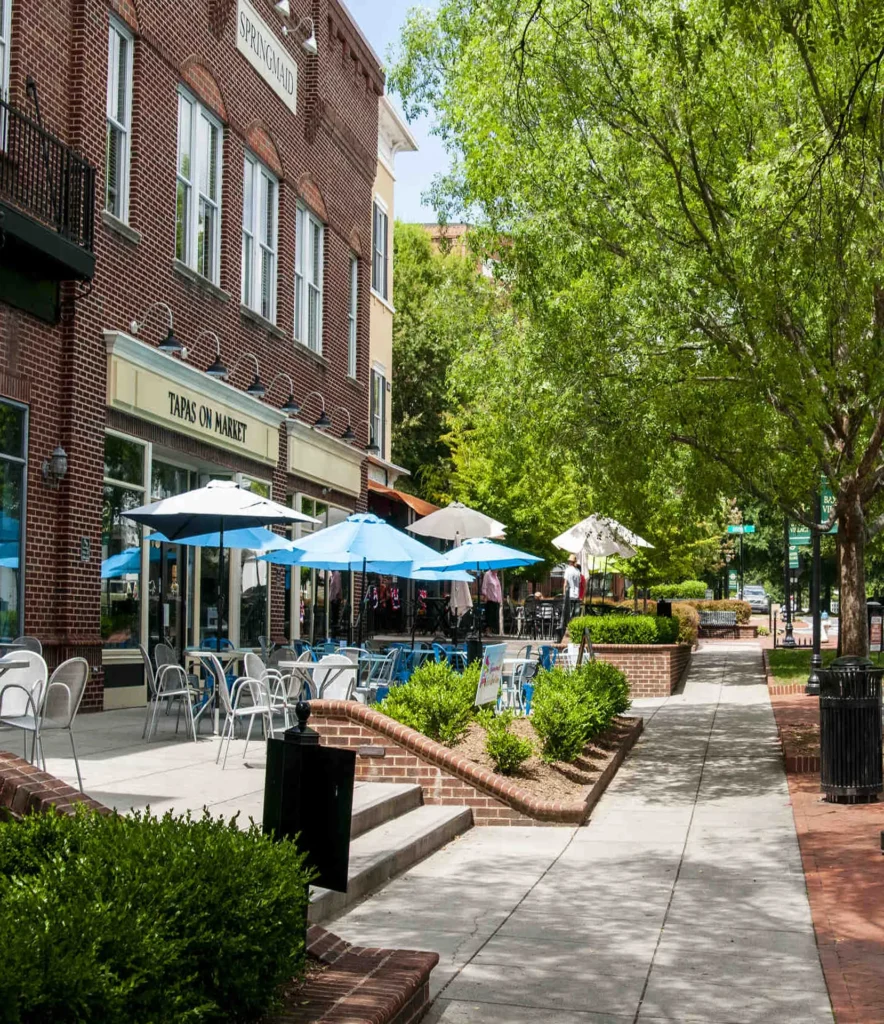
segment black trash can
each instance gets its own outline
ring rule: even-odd
[[[656,615],[659,617],[672,617],[672,602],[669,600],[658,600],[656,607]]]
[[[820,670],[820,732],[821,788],[828,802],[854,802],[876,798],[884,786],[882,778],[882,729],[881,706],[883,669],[874,666],[868,658],[842,657],[832,662],[829,668]]]

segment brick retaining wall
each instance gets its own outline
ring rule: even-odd
[[[700,626],[698,634],[701,639],[740,640],[756,639],[758,635],[758,630],[757,626],[749,624],[739,624],[735,626],[724,628],[712,628]]]
[[[687,644],[663,645],[621,645],[593,644],[593,651],[598,658],[614,665],[625,673],[629,683],[631,696],[635,698],[667,696],[674,692],[690,663],[692,650]]]
[[[641,733],[643,720],[638,717],[615,756],[584,799],[568,803],[536,798],[522,790],[517,783],[504,778],[373,709],[354,701],[313,700],[309,725],[317,731],[323,744],[357,749],[356,780],[419,783],[425,804],[471,807],[475,825],[572,825],[584,822],[624,757]]]

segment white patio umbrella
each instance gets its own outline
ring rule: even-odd
[[[600,557],[605,559],[604,573],[607,571],[607,559],[614,555],[627,559],[634,557],[639,547],[652,548],[651,544],[612,518],[591,515],[555,538],[552,543],[562,549],[578,555],[583,569],[590,573],[590,584],[592,580],[591,572],[596,569],[596,560]],[[592,586],[590,585],[590,606],[592,602]]]
[[[183,541],[208,534],[218,533],[219,561],[219,603],[216,641],[220,651],[223,610],[223,594],[222,590],[225,532],[274,525],[319,521],[287,506],[240,487],[234,481],[210,481],[207,486],[154,502],[125,512],[124,516],[138,523],[148,525],[162,533],[171,541]]]
[[[501,538],[505,536],[505,525],[492,518],[459,502],[452,503],[418,520],[405,529],[417,535],[452,541],[460,541],[470,538]]]

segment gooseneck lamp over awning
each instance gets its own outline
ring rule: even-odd
[[[377,455],[380,453],[380,448],[375,437],[371,422],[367,419],[358,420],[357,426],[360,426],[364,424],[368,427],[369,439],[368,443],[364,449],[368,454]]]
[[[294,397],[294,386],[293,381],[290,375],[284,372],[279,372],[273,378],[267,388],[267,394],[270,394],[275,384],[278,380],[287,380],[289,387],[289,395],[284,403],[279,410],[289,416],[296,416],[300,411],[301,405]]]
[[[221,358],[221,352],[220,339],[214,331],[206,330],[200,333],[214,336],[216,341],[216,348],[214,361],[205,371],[208,376],[218,380],[226,380],[229,374],[228,370]]]
[[[166,314],[168,323],[167,335],[161,341],[158,346],[159,351],[172,355],[181,353],[186,349],[183,344],[173,333],[173,317],[171,309],[165,302],[157,301],[149,305],[140,320],[134,318],[130,324],[130,332],[136,336],[145,323],[150,313],[157,309],[164,309]]]
[[[310,399],[315,396],[319,399],[321,407],[321,412],[312,425],[315,429],[326,429],[331,427],[332,423],[331,419],[326,410],[325,405],[324,396],[318,391],[311,391],[304,399],[302,405],[302,409],[305,407]]]
[[[252,352],[244,352],[235,363],[229,375],[232,378],[244,359],[252,359],[255,369],[255,375],[252,381],[246,389],[246,394],[255,398],[263,398],[267,390],[260,378],[260,370],[257,357]]]
[[[340,439],[347,442],[351,442],[356,440],[356,435],[353,429],[352,422],[349,410],[343,406],[338,406],[331,413],[332,420],[337,412],[343,412],[347,418],[347,425],[340,436]]]

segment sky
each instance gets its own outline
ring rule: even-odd
[[[408,125],[420,149],[415,153],[399,153],[396,158],[395,218],[405,221],[436,222],[436,215],[432,208],[421,204],[421,195],[429,188],[435,175],[447,169],[449,161],[438,139],[429,134],[430,121],[423,118]],[[419,4],[420,0],[344,0],[347,7],[377,54],[386,66],[389,45],[398,42],[401,27],[409,9]],[[397,96],[391,95],[391,100],[401,115],[401,105]],[[421,6],[436,6],[435,0],[423,0]]]

